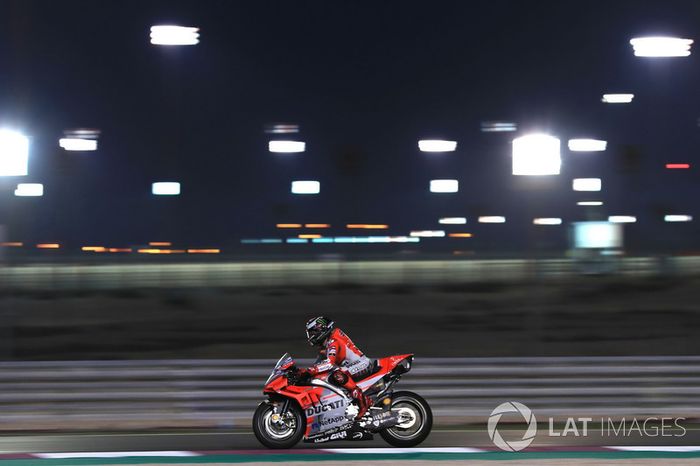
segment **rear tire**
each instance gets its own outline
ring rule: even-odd
[[[391,408],[404,410],[412,416],[413,420],[380,431],[380,435],[386,442],[395,447],[412,447],[417,445],[424,441],[430,433],[433,421],[432,412],[427,402],[420,395],[407,391],[402,391],[393,393]]]
[[[306,426],[306,419],[298,406],[294,403],[289,404],[287,412],[289,416],[287,423],[275,423],[271,418],[273,411],[273,405],[267,402],[264,402],[259,405],[254,414],[253,419],[253,430],[256,437],[260,443],[269,448],[276,449],[287,449],[291,448],[301,440],[304,434]]]

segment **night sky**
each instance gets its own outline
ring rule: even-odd
[[[442,229],[438,217],[467,216],[469,224],[447,229],[475,233],[470,240],[445,239],[426,241],[424,247],[502,252],[566,248],[568,227],[533,227],[532,217],[562,217],[565,222],[636,214],[639,223],[627,227],[627,245],[633,250],[698,250],[699,233],[700,47],[700,1],[436,1],[432,2],[270,1],[0,1],[0,126],[17,128],[31,137],[30,176],[0,180],[0,222],[9,226],[8,239],[27,242],[54,241],[76,248],[85,244],[131,245],[166,239],[187,246],[208,246],[241,249],[240,238],[287,237],[293,233],[275,230],[276,222],[332,223],[329,235],[368,234],[345,231],[345,223],[387,223],[391,235],[406,235],[412,229]],[[562,174],[543,183],[511,175],[511,140],[532,131],[549,133],[562,139]],[[647,59],[634,57],[629,39],[647,35],[666,35],[696,39],[689,58]],[[308,151],[295,155],[269,154],[264,125],[277,122],[298,123]],[[197,46],[168,48],[149,44],[149,28],[157,23],[200,27],[201,41]],[[64,130],[79,127],[100,128],[98,152],[65,152],[57,146]],[[576,136],[608,140],[607,152],[569,153],[565,141]],[[456,153],[421,154],[416,141],[432,137],[458,140]],[[571,179],[579,177],[602,177],[604,191],[587,195],[571,191]],[[149,185],[155,181],[180,181],[183,195],[175,198],[152,197]],[[294,196],[288,189],[294,179],[319,179],[320,196]],[[459,194],[429,194],[428,182],[435,177],[459,179]],[[43,198],[14,198],[16,182],[44,182]],[[486,120],[514,121],[519,133],[482,133],[479,124]],[[603,92],[634,92],[633,104],[616,106],[600,103]],[[664,224],[663,214],[694,214],[693,224]],[[506,215],[506,225],[478,225],[478,215]],[[690,162],[694,169],[680,172],[664,170],[666,162]],[[604,199],[603,208],[578,207],[576,200]]]

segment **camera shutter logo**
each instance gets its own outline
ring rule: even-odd
[[[502,450],[513,452],[521,451],[531,444],[535,437],[537,432],[537,423],[535,415],[528,407],[521,403],[512,401],[501,404],[493,410],[488,420],[487,428],[489,436],[493,443]],[[505,441],[498,431],[497,426],[503,414],[508,414],[511,413],[520,413],[528,424],[528,428],[520,441]]]

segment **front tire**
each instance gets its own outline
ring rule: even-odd
[[[427,402],[420,395],[407,391],[400,391],[393,394],[391,406],[392,410],[398,409],[406,417],[412,418],[399,425],[382,430],[380,434],[386,442],[395,447],[412,447],[417,445],[424,441],[430,433],[433,421],[432,412]]]
[[[305,417],[296,403],[290,403],[288,407],[285,421],[279,421],[275,422],[273,418],[273,404],[264,402],[259,405],[254,414],[253,419],[253,430],[256,437],[260,443],[269,448],[276,449],[287,449],[291,448],[299,442],[303,436],[306,426],[306,421]]]

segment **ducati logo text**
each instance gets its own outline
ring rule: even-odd
[[[306,409],[306,415],[311,416],[332,410],[343,406],[343,400],[340,400],[326,404],[317,405]]]

